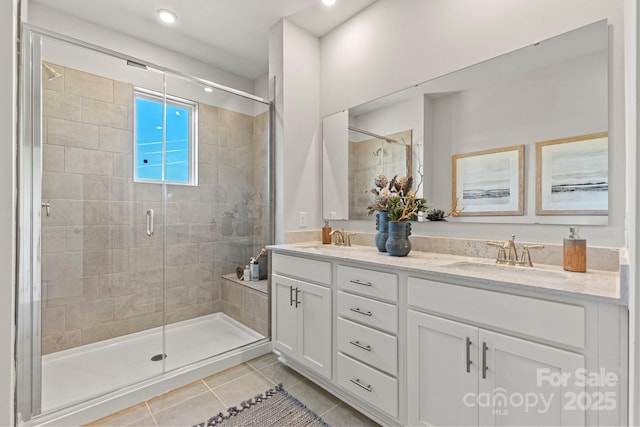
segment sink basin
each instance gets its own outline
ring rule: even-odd
[[[357,248],[354,246],[340,246],[333,244],[311,243],[307,244],[299,244],[295,245],[297,248],[304,249],[318,250],[321,249],[327,249],[331,250],[332,249],[339,250],[346,249],[351,250]]]
[[[470,272],[494,274],[497,279],[525,279],[530,280],[537,279],[548,282],[562,282],[568,280],[570,276],[566,273],[557,271],[544,270],[533,267],[527,267],[496,264],[490,264],[468,261],[462,261],[449,264],[445,267]]]

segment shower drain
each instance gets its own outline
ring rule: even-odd
[[[167,358],[167,355],[165,354],[157,354],[151,357],[151,361],[160,361]]]

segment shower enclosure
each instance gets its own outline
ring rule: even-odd
[[[20,270],[18,328],[18,415],[21,422],[75,410],[90,401],[93,406],[103,400],[188,370],[190,366],[202,366],[268,343],[269,329],[267,281],[242,283],[235,272],[272,240],[271,104],[266,100],[74,40],[26,26],[23,32],[22,130],[20,192]]]

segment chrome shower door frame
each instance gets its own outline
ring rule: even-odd
[[[42,167],[42,84],[34,84],[42,79],[42,68],[36,65],[41,61],[42,36],[23,28],[22,34],[21,63],[22,70],[21,79],[20,143],[18,152],[19,162],[19,176],[18,191],[19,197],[18,230],[18,288],[17,303],[16,370],[17,374],[16,415],[18,424],[40,414],[41,400],[41,260],[41,211],[42,185],[41,181]]]

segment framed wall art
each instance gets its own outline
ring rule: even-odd
[[[597,133],[536,143],[536,215],[608,215],[608,132]]]
[[[519,145],[468,153],[452,155],[452,200],[457,201],[457,205],[464,208],[458,216],[503,215],[524,215],[523,195],[524,187],[524,145]]]

